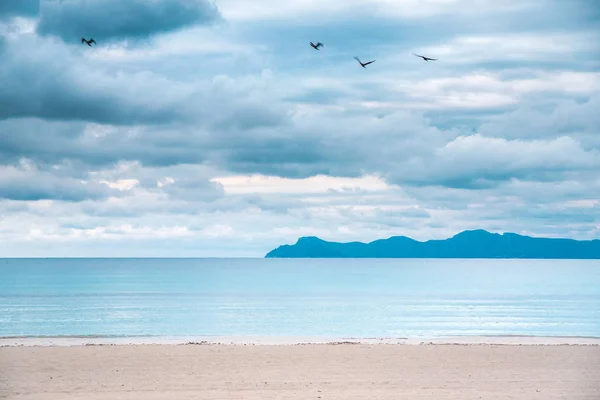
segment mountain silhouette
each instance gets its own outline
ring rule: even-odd
[[[467,230],[445,240],[430,240],[422,242],[403,236],[399,236],[378,240],[368,243],[354,242],[346,243],[328,242],[316,237],[302,237],[293,245],[283,245],[269,252],[264,258],[514,258],[537,259],[600,259],[600,240],[577,241],[572,239],[550,238],[539,238],[519,235],[514,233],[497,234],[482,230]]]

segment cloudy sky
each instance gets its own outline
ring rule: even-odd
[[[0,256],[262,256],[274,247],[310,235],[338,241],[368,241],[400,234],[419,239],[444,238],[466,229],[482,228],[492,231],[588,239],[600,237],[600,4],[595,0],[251,0],[41,0],[0,1]],[[412,56],[413,52],[440,59],[430,64]],[[377,61],[363,70],[352,57]],[[80,43],[81,36],[98,41],[93,49]],[[326,44],[318,53],[307,45],[310,40]]]

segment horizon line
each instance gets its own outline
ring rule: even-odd
[[[594,260],[599,261],[600,259],[590,258],[545,258],[523,257],[268,257],[264,256],[260,257],[195,257],[176,256],[162,257],[142,256],[108,257],[76,256],[47,257],[43,256],[37,257],[30,257],[0,257],[0,261],[5,260],[63,260],[67,259],[76,260],[89,260],[93,259],[116,260],[147,260],[151,259],[160,260],[173,260],[177,259],[182,260],[231,260],[235,259],[240,260],[307,260],[313,259],[314,260],[505,260],[558,260],[562,261],[567,260]]]

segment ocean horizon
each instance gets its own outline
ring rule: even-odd
[[[600,337],[600,260],[432,259],[310,259],[214,258],[0,258],[0,337],[96,337],[100,338],[287,337],[424,338],[489,336]]]

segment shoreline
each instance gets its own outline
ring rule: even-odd
[[[393,338],[321,337],[254,336],[181,336],[173,337],[151,336],[52,336],[45,337],[23,336],[0,337],[0,347],[47,347],[98,346],[147,345],[229,345],[240,346],[251,345],[278,346],[301,345],[338,345],[342,344],[355,345],[407,345],[411,346],[420,345],[510,345],[517,346],[528,345],[562,346],[566,345],[581,346],[600,346],[600,338],[596,337],[566,336],[550,336],[505,335],[501,336],[452,336],[431,338],[421,337],[405,338],[407,337]]]

